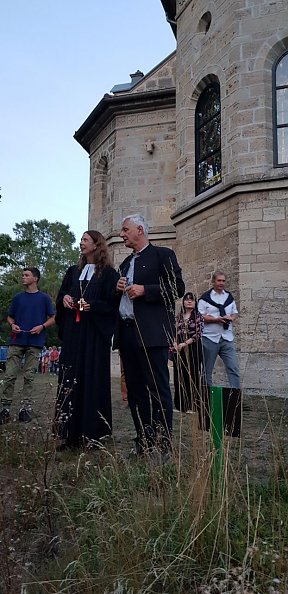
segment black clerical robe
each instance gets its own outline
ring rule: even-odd
[[[67,271],[58,294],[56,304],[57,313],[56,318],[62,343],[62,347],[59,362],[59,377],[56,410],[55,426],[58,434],[69,446],[78,446],[110,434],[112,430],[110,354],[116,314],[115,302],[115,288],[119,276],[113,268],[105,267],[98,279],[94,273],[90,281],[82,281],[82,293],[86,302],[90,303],[91,308],[89,312],[79,311],[78,301],[81,297],[79,277],[82,271],[76,266],[72,266]],[[63,308],[63,297],[67,294],[75,299],[75,309]]]

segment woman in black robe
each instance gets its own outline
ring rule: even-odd
[[[180,312],[176,317],[176,339],[173,350],[173,358],[174,386],[175,390],[174,399],[175,408],[181,412],[185,412],[193,410],[200,412],[202,397],[202,392],[201,383],[203,367],[202,336],[204,323],[202,315],[198,312],[197,301],[193,293],[189,292],[183,296],[182,307]]]
[[[56,322],[59,327],[59,336],[63,342],[59,362],[59,374],[54,431],[62,441],[58,449],[93,444],[103,437],[111,434],[112,430],[110,352],[116,316],[115,289],[119,275],[112,267],[105,238],[98,231],[90,230],[83,234],[80,244],[81,255],[79,264],[68,268],[56,300]]]

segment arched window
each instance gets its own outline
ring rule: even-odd
[[[95,198],[97,202],[99,211],[101,215],[106,212],[108,204],[108,160],[106,156],[102,155],[99,160],[97,164],[95,175]]]
[[[273,105],[274,127],[274,166],[284,165],[288,165],[288,52],[287,52],[279,58],[274,66],[273,73]]]
[[[196,165],[195,169],[196,185],[196,195],[202,192],[221,181],[221,117],[220,86],[216,83],[212,83],[205,88],[197,102],[195,120],[195,147]]]

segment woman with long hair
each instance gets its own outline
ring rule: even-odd
[[[175,408],[183,413],[192,410],[199,411],[202,394],[201,383],[202,379],[203,363],[202,342],[201,338],[203,330],[203,316],[198,312],[196,296],[191,292],[187,292],[183,297],[182,306],[180,312],[176,317],[176,339],[174,344],[173,353],[174,383],[175,391],[174,400]]]
[[[110,361],[111,342],[116,318],[116,308],[114,299],[116,284],[119,276],[112,266],[106,242],[100,231],[89,230],[83,233],[80,243],[81,256],[78,264],[68,268],[59,291],[56,302],[56,322],[59,327],[59,336],[63,342],[59,362],[59,374],[54,431],[62,441],[57,449],[87,445],[97,445],[98,440],[112,432]]]

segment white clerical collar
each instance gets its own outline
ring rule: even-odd
[[[95,271],[95,264],[86,264],[82,270],[79,280],[83,281],[84,279],[88,281],[90,281]]]

